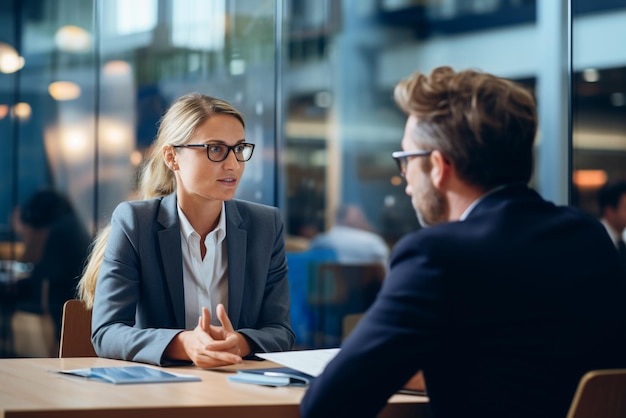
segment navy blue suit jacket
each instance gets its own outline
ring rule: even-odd
[[[617,255],[608,236],[600,223],[575,209],[555,206],[524,185],[508,187],[485,197],[463,221],[446,223],[412,233],[398,242],[391,259],[390,270],[376,301],[344,344],[340,352],[308,390],[301,406],[302,417],[376,416],[389,397],[420,369],[424,371],[433,417],[565,417],[582,373],[590,369],[626,366],[624,343],[626,324],[624,284]]]
[[[98,356],[163,365],[176,364],[163,358],[163,353],[170,342],[185,326],[185,313],[180,226],[177,210],[176,196],[173,194],[162,198],[120,203],[112,215],[111,230],[97,284],[92,319],[92,341]],[[282,222],[279,211],[274,207],[234,200],[225,202],[228,270],[228,314],[234,328],[247,337],[255,351],[281,351],[291,349],[296,338],[290,326],[289,307],[289,294]]]

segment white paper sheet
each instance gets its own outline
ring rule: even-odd
[[[340,349],[338,348],[330,349],[319,349],[279,352],[261,353],[256,353],[255,355],[282,365],[299,371],[315,377],[319,376],[327,365],[336,355]]]

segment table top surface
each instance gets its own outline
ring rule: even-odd
[[[242,369],[273,367],[279,366],[269,361],[245,361],[243,365],[231,366],[208,370],[195,367],[167,367],[166,371],[198,375],[203,381],[197,382],[155,383],[119,385],[56,373],[60,370],[86,368],[137,365],[137,363],[95,357],[91,358],[62,358],[0,359],[0,417],[27,416],[82,416],[87,412],[90,417],[103,416],[107,413],[115,412],[121,417],[125,411],[130,416],[140,416],[141,410],[151,417],[181,412],[175,418],[186,416],[200,416],[210,410],[215,412],[220,411],[221,416],[242,417],[253,413],[255,417],[272,416],[298,416],[298,406],[306,390],[302,387],[271,387],[252,384],[230,382],[227,377]],[[396,395],[390,399],[388,407],[391,416],[399,416],[423,410],[428,401],[426,397],[406,395]],[[98,410],[104,415],[94,415]]]

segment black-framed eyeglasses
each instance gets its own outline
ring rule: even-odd
[[[416,151],[397,151],[392,153],[392,158],[396,161],[397,165],[402,177],[404,177],[406,172],[407,166],[410,158],[414,157],[425,156],[429,156],[433,151],[421,150]]]
[[[188,147],[191,148],[200,148],[202,147],[206,149],[207,157],[210,161],[219,162],[225,161],[231,151],[234,153],[236,160],[240,162],[245,162],[249,161],[253,153],[255,145],[250,143],[239,143],[233,146],[231,146],[221,143],[209,143],[205,144],[191,144],[173,145],[174,148]]]

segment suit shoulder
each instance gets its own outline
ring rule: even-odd
[[[113,212],[112,218],[115,218],[131,216],[138,216],[142,218],[150,217],[158,211],[162,198],[154,198],[152,199],[144,200],[126,201],[119,203]]]
[[[434,226],[420,229],[416,231],[408,233],[400,239],[395,247],[412,246],[417,245],[421,246],[425,245],[430,246],[439,243],[444,243],[450,240],[454,240],[459,233],[454,226],[453,223],[445,223]]]
[[[275,207],[263,204],[252,202],[245,201],[241,200],[232,200],[225,203],[228,205],[233,205],[244,217],[248,216],[257,217],[269,217],[273,218],[278,212],[279,214],[279,209]]]

